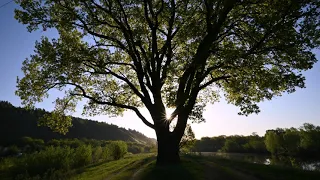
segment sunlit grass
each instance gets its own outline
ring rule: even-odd
[[[123,159],[118,160],[96,165],[83,169],[84,170],[72,178],[70,179],[75,180],[101,180],[108,179],[112,180],[119,179],[127,179],[132,176],[135,172],[136,170],[140,168],[141,163],[145,163],[147,161],[151,158],[156,156],[153,154],[141,154],[137,155],[132,155],[128,156]]]

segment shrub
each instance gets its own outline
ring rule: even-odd
[[[5,154],[8,156],[16,156],[19,152],[19,148],[15,145],[11,146],[10,146]]]
[[[94,148],[92,156],[93,162],[98,162],[102,157],[103,150],[102,150],[101,146],[98,146]]]
[[[24,146],[25,145],[33,145],[33,139],[30,137],[22,137],[21,140]]]
[[[109,144],[109,146],[111,155],[113,158],[113,159],[117,160],[123,157],[124,157],[124,156],[127,152],[127,144],[125,142],[121,141],[114,141]]]
[[[75,167],[80,167],[90,164],[92,161],[92,149],[90,145],[83,145],[79,146],[79,147],[75,149],[75,156],[74,158],[75,162]]]
[[[16,157],[7,157],[5,158],[0,158],[0,174],[3,172],[5,172],[9,170],[13,165],[14,167],[14,159],[15,161]]]
[[[51,139],[53,140],[50,140],[47,144],[51,146],[60,146],[60,141],[56,139]]]
[[[128,146],[128,151],[134,154],[136,154],[144,152],[144,148],[136,145],[132,145]]]
[[[79,140],[75,138],[76,139],[70,140],[69,139],[68,145],[72,148],[77,148],[84,144],[84,143]]]
[[[43,150],[38,152],[33,153],[29,155],[25,155],[20,158],[17,158],[14,167],[13,172],[18,174],[19,173],[26,173],[31,176],[33,176],[39,174],[43,174],[49,170],[51,169],[55,170],[59,169],[63,169],[67,170],[71,168],[73,163],[73,157],[74,151],[68,147],[63,148],[50,146]]]
[[[106,147],[103,147],[102,152],[102,159],[105,160],[109,160],[110,158],[110,149],[107,145]]]

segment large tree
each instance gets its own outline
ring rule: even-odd
[[[65,97],[56,100],[56,108],[46,122],[52,128],[56,131],[66,132],[70,122],[66,115],[75,110],[76,102],[84,98],[88,100],[84,108],[84,113],[91,115],[103,114],[118,115],[127,110],[132,110],[149,127],[155,130],[158,143],[158,164],[179,162],[179,142],[184,133],[188,120],[196,122],[203,121],[202,112],[206,104],[215,102],[222,93],[228,102],[240,107],[240,115],[260,112],[257,103],[268,100],[285,92],[292,93],[297,87],[304,88],[304,77],[301,72],[310,69],[317,60],[311,49],[319,47],[319,0],[313,0],[19,0],[20,8],[15,11],[16,17],[21,23],[26,24],[29,31],[52,29],[58,30],[59,38],[51,39],[44,37],[36,43],[34,54],[23,62],[24,77],[18,80],[18,94],[26,105],[31,106],[47,97],[49,89],[65,90]],[[152,120],[147,120],[138,110],[144,106],[150,113]],[[174,120],[178,121],[174,130],[170,131],[169,125]],[[167,115],[166,108],[175,108],[171,115]]]

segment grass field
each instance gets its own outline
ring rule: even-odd
[[[134,173],[142,167],[146,165],[150,162],[154,161],[156,155],[152,154],[140,154],[138,155],[132,155],[116,161],[112,161],[105,163],[90,166],[86,168],[81,169],[80,172],[71,178],[73,180],[107,180],[130,179],[134,174]]]
[[[78,174],[72,177],[72,179],[82,180],[86,179],[99,180],[118,180],[122,179],[127,180],[175,180],[179,179],[188,180],[209,180],[213,179],[218,180],[239,180],[243,179],[248,180],[298,180],[302,179],[307,180],[320,179],[320,172],[314,172],[276,166],[269,166],[239,161],[236,161],[214,157],[190,156],[188,155],[182,156],[182,164],[159,167],[155,165],[155,155],[148,154],[140,155],[133,155],[117,161],[113,161],[92,166],[85,168]]]

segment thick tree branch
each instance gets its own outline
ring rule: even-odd
[[[149,14],[149,13],[153,12],[152,10],[152,6],[150,0],[144,0],[144,15],[148,25],[151,31],[151,48],[152,52],[151,59],[151,65],[152,71],[156,72],[156,64],[155,66],[156,58],[155,60],[156,56],[154,56],[158,53],[156,53],[157,49],[157,35],[156,33],[157,29],[157,25],[154,21],[154,19],[150,19]],[[154,16],[151,17],[154,18]]]
[[[207,31],[207,32],[211,31],[212,27],[212,12],[213,8],[212,10],[213,7],[212,0],[204,0],[205,7],[206,9],[206,14],[205,12],[206,17]]]
[[[216,23],[213,24],[213,27],[211,31],[207,32],[208,33],[203,39],[198,46],[197,51],[190,65],[186,70],[180,79],[179,86],[177,94],[177,105],[184,103],[188,96],[185,94],[185,90],[189,91],[191,89],[186,89],[186,86],[188,86],[188,81],[194,81],[195,70],[196,71],[202,71],[206,62],[206,61],[210,54],[210,49],[213,42],[218,36],[219,33],[221,28],[229,13],[233,8],[235,4],[234,0],[231,2],[225,3],[225,7],[224,8],[219,14],[220,15],[216,17],[217,19]],[[199,74],[203,74],[204,73],[200,72]]]
[[[172,61],[173,50],[172,49],[172,40],[174,37],[178,32],[180,28],[178,26],[174,32],[173,33],[173,28],[175,20],[176,12],[176,7],[175,0],[171,0],[170,2],[171,6],[171,14],[169,22],[168,32],[166,36],[167,36],[166,42],[161,49],[162,54],[160,57],[161,62],[159,68],[161,68],[161,65],[163,61],[165,54],[166,56],[166,61],[163,67],[162,68],[162,72],[160,80],[161,82],[161,88],[165,82],[165,80],[167,76],[167,72],[168,68]],[[160,74],[160,71],[159,72]]]
[[[133,92],[134,93],[140,98],[143,103],[147,105],[151,104],[146,97],[141,94],[140,92],[134,85],[130,80],[125,77],[118,74],[112,71],[111,70],[111,69],[105,67],[97,66],[96,67],[104,69],[106,68],[107,71],[103,71],[97,70],[94,66],[87,64],[83,64],[93,69],[94,71],[95,72],[90,72],[88,73],[99,74],[111,75],[120,80],[125,82],[130,88]],[[108,64],[107,62],[106,64]]]
[[[232,76],[229,76],[225,75],[227,76],[222,76],[214,78],[213,78],[207,82],[202,85],[199,86],[200,91],[201,90],[205,88],[215,82],[219,81],[220,80],[224,80],[229,78]]]
[[[218,69],[224,66],[224,63],[220,63],[220,64],[215,65],[207,68],[203,74],[202,79],[203,79],[213,71]]]
[[[114,16],[111,11],[111,6],[107,9],[103,7],[98,4],[93,0],[90,1],[98,8],[110,15],[113,19],[118,25],[123,33],[129,47],[128,49],[121,41],[116,39],[116,38],[100,34],[93,31],[89,28],[87,23],[77,14],[74,14],[77,18],[82,24],[83,25],[75,23],[73,24],[84,29],[90,34],[94,36],[114,42],[123,50],[129,54],[134,63],[135,67],[137,71],[137,76],[139,81],[140,87],[145,97],[147,104],[145,104],[146,106],[150,105],[151,101],[149,93],[145,86],[144,81],[143,82],[145,72],[143,70],[139,53],[135,47],[131,30],[126,28],[130,28],[131,27],[126,27],[123,23]]]
[[[153,129],[154,129],[154,125],[149,122],[140,112],[138,109],[138,108],[132,106],[121,104],[115,103],[117,102],[112,102],[102,101],[97,99],[93,97],[88,95],[83,87],[77,84],[69,82],[65,83],[61,83],[59,84],[68,85],[72,85],[79,89],[82,93],[72,93],[69,95],[76,96],[80,96],[88,99],[94,102],[95,103],[102,105],[106,105],[113,106],[126,109],[133,110],[142,121],[149,127]]]

